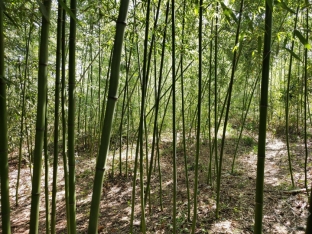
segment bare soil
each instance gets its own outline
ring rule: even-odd
[[[230,173],[237,139],[229,136],[226,141],[222,167],[221,204],[219,219],[215,219],[216,201],[216,184],[207,184],[209,164],[209,145],[205,140],[201,146],[199,166],[198,201],[196,233],[253,233],[257,158],[256,151],[257,143],[243,136],[236,159],[234,173]],[[266,153],[263,222],[263,233],[277,233],[281,234],[292,233],[304,234],[308,212],[308,200],[304,185],[304,164],[305,158],[303,141],[299,139],[296,143],[291,143],[293,174],[296,188],[291,187],[287,152],[284,140],[270,136],[267,142],[267,149]],[[135,149],[129,150],[128,161],[129,172],[125,175],[125,156],[126,146],[123,146],[123,152],[122,175],[119,174],[119,149],[116,153],[113,176],[111,172],[112,164],[112,151],[107,166],[108,172],[104,180],[99,222],[98,233],[129,233],[130,225],[134,157]],[[160,195],[158,165],[152,178],[150,199],[147,203],[146,212],[146,220],[148,233],[172,233],[172,143],[169,137],[163,137],[160,146],[160,162],[162,185],[162,195]],[[18,196],[18,205],[16,205],[17,153],[13,152],[10,156],[9,167],[11,206],[12,233],[28,233],[30,214],[31,188],[31,178],[28,160],[22,160],[21,175]],[[93,182],[96,153],[91,153],[80,144],[77,152],[76,161],[77,233],[87,233]],[[178,170],[177,217],[178,233],[190,233],[192,223],[188,219],[188,212],[183,150],[180,144],[177,150],[177,160]],[[60,154],[58,171],[57,214],[57,233],[66,233],[65,197],[62,158]],[[188,139],[187,160],[191,202],[191,220],[193,217],[193,198],[195,163],[195,139]],[[136,197],[134,211],[134,233],[141,233],[139,228],[141,217],[139,175],[136,181]],[[45,233],[44,176],[42,177],[42,191],[40,209],[40,233]],[[51,202],[52,180],[52,159],[49,171],[49,194]],[[312,161],[309,157],[307,171],[309,185],[312,175]],[[216,181],[215,176],[215,167],[211,166],[212,181]],[[162,209],[160,203],[160,196],[162,196]]]

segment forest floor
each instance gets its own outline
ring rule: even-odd
[[[209,160],[209,149],[208,144],[202,144],[199,164],[198,203],[198,213],[196,233],[253,233],[257,154],[257,143],[250,134],[242,138],[235,164],[235,172],[231,173],[232,160],[237,139],[230,134],[226,139],[222,170],[220,206],[219,219],[215,220],[216,201],[216,184],[208,185],[207,180]],[[304,164],[305,158],[303,140],[299,139],[291,143],[293,174],[296,188],[291,188],[291,183],[285,139],[268,135],[265,166],[263,226],[263,233],[304,233],[308,212],[308,199],[304,187]],[[118,161],[115,160],[115,176],[111,175],[112,162],[111,157],[107,164],[108,172],[104,180],[99,222],[99,233],[129,233],[130,227],[132,189],[133,174],[132,170],[128,170],[128,176],[119,175]],[[161,209],[160,202],[159,179],[157,167],[151,183],[151,206],[146,206],[146,220],[148,233],[172,233],[172,144],[170,137],[162,136],[160,150],[161,156],[160,160],[162,180],[162,199],[163,209]],[[9,165],[12,233],[28,233],[30,214],[31,184],[30,170],[27,160],[22,160],[21,178],[19,188],[19,206],[15,202],[17,171],[17,151],[10,154]],[[86,233],[88,224],[93,183],[96,150],[92,154],[80,144],[76,158],[77,233]],[[183,150],[180,143],[177,152],[178,179],[177,206],[177,227],[178,233],[190,233],[192,223],[188,221],[188,213]],[[57,233],[66,233],[66,216],[65,212],[63,166],[58,166],[57,217]],[[196,153],[194,139],[187,139],[193,143],[188,143],[187,155],[189,183],[192,203],[195,167],[195,157]],[[134,233],[139,233],[140,217],[141,217],[139,196],[140,192],[139,180],[137,176],[135,209],[134,218]],[[39,233],[45,233],[44,177],[42,180]],[[312,176],[312,161],[309,157],[308,164],[308,184],[310,184]],[[52,172],[52,159],[49,171],[49,195],[51,200]],[[128,163],[129,168],[133,168],[134,150],[129,155]],[[126,146],[123,146],[123,173],[125,173],[125,152]],[[62,165],[62,160],[60,156],[58,165]],[[215,172],[212,167],[213,181]],[[116,159],[120,156],[116,150]],[[191,204],[191,219],[193,211]]]

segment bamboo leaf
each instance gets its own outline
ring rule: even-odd
[[[43,16],[46,20],[47,22],[51,21],[49,19],[49,16],[44,5],[43,6],[42,2],[39,1],[41,0],[37,0],[38,6],[39,4],[39,9]]]
[[[228,20],[230,20],[229,16],[230,17],[236,22],[237,22],[237,19],[235,15],[231,9],[226,6],[222,1],[221,3],[221,7],[222,5],[223,12]]]
[[[0,79],[1,79],[6,83],[12,85],[16,85],[14,83],[5,77],[3,76],[2,78],[0,75]]]
[[[288,48],[284,48],[285,50],[289,52],[292,56],[301,62],[302,62],[302,61],[299,56],[289,49]]]
[[[280,48],[280,44],[278,42],[277,44],[276,55],[280,54],[279,53]]]
[[[302,8],[300,9],[302,10],[312,5],[312,4],[310,4],[308,0],[305,0],[305,2]]]
[[[12,23],[15,27],[19,28],[19,26],[7,12],[5,12],[6,8],[4,3],[3,0],[0,0],[0,8],[2,9],[3,13]]]
[[[305,0],[305,4],[308,5],[309,5],[309,1],[307,0]]]
[[[311,47],[311,46],[308,42],[308,41],[298,30],[294,30],[294,34],[300,41],[305,47],[305,48],[310,49]]]
[[[245,14],[244,17],[245,17],[247,22],[248,22],[248,26],[251,32],[253,32],[254,31],[253,22],[248,15],[249,14]]]
[[[286,46],[288,42],[288,38],[287,37],[284,39],[283,46],[283,47],[287,47]]]
[[[197,17],[199,14],[199,8],[197,3],[194,8],[194,12]]]
[[[286,5],[286,3],[282,1],[278,1],[278,4],[284,9],[293,14],[296,14],[296,12],[294,11]]]
[[[260,54],[261,53],[262,43],[262,38],[260,35],[258,38],[258,53]]]
[[[72,18],[77,22],[75,23],[79,23],[78,20],[71,10],[71,9],[67,7],[67,6],[62,0],[58,0],[59,3],[66,12],[68,14],[69,14],[71,18]]]
[[[8,13],[4,11],[3,14],[4,12],[4,14],[11,22],[15,27],[20,28],[20,27]]]

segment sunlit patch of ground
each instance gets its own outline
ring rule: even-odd
[[[226,140],[224,160],[222,168],[220,207],[219,219],[215,220],[216,204],[216,184],[208,185],[207,180],[210,159],[208,144],[202,144],[199,168],[198,201],[196,233],[253,233],[255,188],[257,156],[254,148],[256,144],[240,146],[235,166],[235,174],[231,173],[233,150],[237,139],[228,135]],[[302,144],[292,148],[293,169],[297,192],[287,192],[291,189],[291,182],[288,167],[288,162],[285,141],[275,138],[270,138],[267,143],[265,171],[264,214],[263,223],[263,233],[299,233],[303,233],[307,216],[307,197],[303,190],[299,190],[304,187]],[[119,148],[115,152],[115,162],[112,164],[113,152],[109,155],[107,165],[107,172],[103,186],[103,194],[100,206],[99,233],[128,233],[130,229],[133,171],[135,148],[135,144],[133,149],[129,146],[128,153],[124,145],[121,152],[123,175],[119,175]],[[147,200],[146,213],[147,233],[172,233],[172,151],[171,134],[164,135],[160,148],[161,155],[160,162],[162,181],[162,192],[159,187],[158,163],[151,181],[151,207]],[[93,150],[93,155],[85,151],[78,152],[76,159],[77,233],[86,233],[88,225],[92,192],[95,163],[95,156],[98,150]],[[29,218],[30,214],[31,180],[30,173],[27,161],[24,162],[21,172],[21,180],[19,190],[19,206],[15,207],[15,193],[17,173],[17,165],[16,160],[10,160],[10,190],[12,210],[11,215],[13,233],[28,233]],[[189,233],[192,225],[187,216],[188,212],[183,150],[180,144],[177,151],[177,173],[178,177],[177,206],[177,227],[178,233]],[[57,214],[57,233],[66,233],[65,197],[62,161],[60,156],[58,171]],[[187,155],[188,171],[191,200],[190,218],[193,219],[193,191],[194,187],[195,157],[196,153],[194,139],[188,139]],[[139,173],[136,182],[136,192],[133,229],[135,233],[140,233],[141,211]],[[40,233],[45,233],[44,177],[42,177],[42,189],[40,209]],[[49,167],[49,189],[51,200],[52,172],[52,167]],[[211,166],[212,179],[215,179],[215,167]],[[126,159],[129,167],[127,178],[125,174]],[[114,177],[110,174],[114,165]],[[162,197],[163,210],[159,204]],[[308,179],[311,180],[311,173],[308,173]],[[146,173],[145,163],[143,172]],[[149,151],[149,163],[151,155]]]

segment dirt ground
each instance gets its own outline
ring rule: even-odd
[[[256,156],[257,143],[249,137],[243,137],[237,154],[234,173],[231,173],[231,169],[235,147],[236,139],[229,136],[226,141],[224,159],[222,169],[220,205],[219,219],[215,219],[216,201],[216,184],[207,184],[209,161],[209,145],[205,140],[201,146],[199,166],[198,201],[196,233],[253,233],[257,154]],[[308,212],[308,200],[304,185],[304,148],[303,141],[291,144],[292,156],[292,163],[295,188],[291,188],[291,182],[285,140],[275,137],[269,136],[267,143],[265,170],[263,233],[277,233],[281,234],[292,233],[304,234]],[[135,149],[129,150],[128,161],[128,176],[125,175],[125,157],[126,145],[122,149],[122,164],[123,174],[119,176],[119,149],[116,150],[114,177],[111,173],[112,163],[112,156],[110,156],[107,165],[108,172],[104,181],[99,221],[99,233],[129,233],[130,227],[134,157]],[[150,202],[147,200],[146,213],[146,222],[148,233],[172,233],[172,144],[169,138],[162,137],[160,148],[160,163],[162,186],[162,194],[159,188],[160,179],[157,165],[151,183]],[[30,214],[31,180],[29,165],[26,159],[22,161],[21,178],[18,194],[18,206],[16,206],[17,155],[13,152],[10,156],[9,167],[11,205],[12,209],[11,214],[12,233],[28,233]],[[93,182],[96,153],[91,153],[82,146],[79,146],[76,159],[77,229],[78,233],[87,233]],[[183,150],[180,144],[177,150],[178,182],[177,203],[177,225],[178,233],[190,233],[192,223],[188,219],[187,193],[185,175]],[[59,166],[58,171],[57,214],[57,233],[66,233],[66,216],[65,212],[63,167]],[[191,220],[193,217],[193,198],[195,163],[195,139],[188,139],[187,160],[191,202]],[[136,182],[136,197],[134,211],[134,233],[140,233],[139,228],[141,216],[139,195],[140,191],[139,175]],[[42,181],[40,212],[40,233],[45,233],[44,177]],[[312,161],[309,157],[308,164],[308,184],[310,184],[312,175]],[[51,202],[52,172],[52,159],[49,171],[49,194]],[[215,167],[212,165],[212,180],[215,181]],[[60,155],[58,164],[62,165],[62,159]],[[160,198],[162,198],[162,209],[160,203]]]

